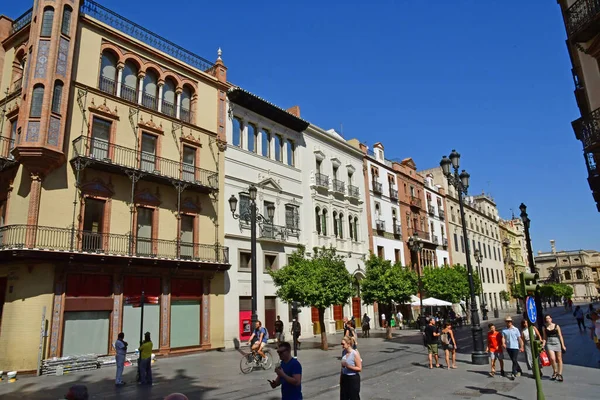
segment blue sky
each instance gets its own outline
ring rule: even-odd
[[[355,137],[370,144],[381,140],[388,158],[413,158],[420,170],[438,165],[440,157],[455,148],[462,154],[462,166],[471,173],[471,193],[491,192],[502,216],[508,219],[522,201],[527,204],[532,224],[533,251],[549,249],[549,239],[556,239],[558,249],[600,248],[598,229],[600,218],[587,183],[581,144],[575,138],[570,122],[578,117],[560,9],[555,1],[533,0],[512,4],[498,1],[434,0],[411,1],[287,1],[169,2],[151,0],[99,0],[101,4],[210,60],[216,59],[216,49],[221,46],[229,80],[285,108],[299,104],[303,117],[326,129],[343,127],[343,134],[347,139]],[[28,7],[21,1],[3,2],[0,12],[15,18]]]

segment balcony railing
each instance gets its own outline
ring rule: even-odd
[[[383,220],[376,220],[376,230],[380,232],[384,232],[385,230],[385,221]]]
[[[388,196],[392,199],[398,200],[398,190],[394,189],[391,185],[389,188],[390,196]]]
[[[193,115],[190,110],[182,108],[181,107],[180,114],[180,119],[185,122],[189,123],[193,123]]]
[[[80,11],[81,13],[96,19],[150,46],[171,56],[180,61],[205,72],[213,69],[215,64],[175,44],[145,28],[131,21],[91,0],[85,0],[81,6]]]
[[[74,157],[87,159],[99,164],[104,169],[114,168],[115,169],[136,170],[141,172],[145,178],[151,178],[183,181],[201,188],[211,190],[218,190],[218,173],[176,161],[110,143],[104,140],[81,136],[73,141]]]
[[[334,178],[333,181],[333,191],[340,193],[345,193],[345,183],[342,181]]]
[[[107,256],[115,256],[146,257],[170,260],[184,260],[200,262],[228,263],[228,248],[218,245],[178,242],[174,240],[170,240],[143,238],[122,234],[102,233],[64,228],[27,225],[7,225],[0,228],[0,250],[23,250],[56,251],[86,254],[95,254]]]
[[[359,198],[360,196],[359,189],[357,186],[349,185],[348,186],[348,196],[354,198]]]
[[[566,23],[569,36],[580,42],[585,42],[592,38],[599,30],[597,18],[600,13],[600,0],[578,0],[567,9],[566,14]]]
[[[402,230],[401,225],[397,224],[394,224],[393,227],[393,231],[394,235],[402,237]]]
[[[422,231],[418,229],[412,228],[409,229],[411,236],[416,236],[422,239],[430,240],[430,236],[429,236],[428,232]]]
[[[99,89],[104,92],[113,95],[116,93],[116,83],[114,80],[104,76],[100,76],[99,83]]]
[[[315,174],[315,183],[316,185],[321,187],[328,188],[329,186],[329,178],[328,176],[318,172],[318,173]]]
[[[14,156],[11,153],[12,149],[15,147],[15,143],[14,139],[9,138],[0,136],[0,158],[1,158],[9,160],[14,160]]]
[[[176,109],[175,104],[172,103],[163,99],[161,108],[161,112],[169,116],[174,117],[176,116]]]
[[[582,141],[583,145],[586,150],[596,145],[600,144],[600,108],[593,111],[589,114],[572,122],[573,129],[578,140]]]
[[[12,24],[9,32],[9,36],[19,31],[29,24],[31,23],[32,18],[33,8],[31,8],[23,14],[15,19]]]
[[[433,205],[429,205],[428,207],[428,211],[430,215],[435,215],[435,207]]]
[[[376,181],[373,181],[372,184],[373,192],[376,193],[381,194],[382,192],[382,184]]]
[[[280,226],[267,223],[265,223],[260,226],[259,238],[264,239],[276,241],[285,242],[289,236],[298,236],[299,229],[295,227]]]
[[[122,84],[121,87],[121,98],[125,99],[127,101],[138,104],[137,103],[138,95],[137,89],[124,84]]]
[[[445,213],[442,209],[438,209],[438,215],[441,220],[444,220],[445,218]]]
[[[145,93],[142,93],[142,105],[145,107],[150,108],[148,109],[158,110],[158,98],[155,96],[151,94],[147,93],[143,92]]]
[[[410,201],[410,205],[413,206],[421,208],[421,200],[419,197],[411,196]]]

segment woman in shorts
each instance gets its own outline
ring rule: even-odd
[[[448,369],[450,368],[455,369],[457,368],[456,363],[456,349],[457,351],[456,341],[453,333],[452,326],[451,322],[446,322],[444,327],[442,331],[442,349],[444,350],[446,363]],[[452,354],[452,365],[451,367],[450,360],[450,354]],[[444,337],[443,335],[447,335]]]

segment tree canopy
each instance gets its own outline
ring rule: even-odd
[[[470,290],[467,269],[461,265],[456,265],[452,266],[444,266],[435,268],[429,267],[424,269],[422,278],[423,288],[428,297],[433,297],[450,302],[454,304],[458,303],[462,300],[468,299],[470,295]],[[473,277],[476,294],[480,292],[481,286],[479,275],[474,271]]]
[[[376,302],[384,304],[391,304],[392,302],[403,303],[410,302],[411,296],[416,294],[418,290],[418,277],[416,273],[404,267],[400,263],[393,264],[388,260],[384,260],[372,254],[366,262],[366,268],[365,277],[361,282],[361,299],[366,304],[372,304]]]

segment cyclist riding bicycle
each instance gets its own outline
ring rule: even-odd
[[[269,337],[267,329],[263,327],[261,322],[257,321],[255,325],[255,329],[248,341],[248,344],[251,344],[251,348],[253,352],[257,352],[264,359],[266,359],[266,355],[264,354],[263,349],[267,343]]]

